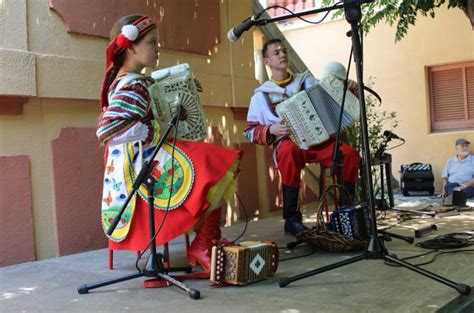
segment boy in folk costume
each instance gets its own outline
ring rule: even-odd
[[[334,140],[330,140],[308,150],[301,149],[289,139],[289,128],[281,123],[281,119],[275,112],[276,105],[292,96],[292,95],[317,83],[316,79],[308,72],[294,75],[288,72],[289,62],[286,48],[280,39],[272,39],[265,43],[262,51],[265,65],[271,69],[271,80],[267,81],[256,89],[251,99],[247,118],[248,126],[243,135],[256,144],[274,145],[274,161],[281,175],[283,199],[283,217],[285,221],[284,230],[286,234],[295,236],[306,228],[302,222],[302,217],[298,204],[298,200],[301,171],[307,163],[321,163],[327,167],[331,167],[331,162]],[[340,146],[343,156],[343,179],[345,187],[350,193],[354,194],[360,158],[358,152],[345,143]],[[353,89],[355,83],[351,82],[348,89]]]
[[[121,18],[114,26],[111,32],[111,41],[107,49],[106,71],[100,98],[102,112],[97,130],[97,137],[106,146],[104,184],[102,207],[102,225],[106,232],[127,197],[144,161],[148,161],[161,136],[158,122],[153,119],[151,108],[151,99],[148,90],[148,81],[144,76],[128,81],[126,76],[139,74],[145,66],[153,68],[157,65],[159,51],[157,26],[150,17],[135,15]],[[210,268],[210,255],[213,241],[220,239],[221,199],[226,195],[232,194],[242,152],[200,142],[177,142],[175,149],[173,162],[171,154],[173,147],[169,144],[165,143],[153,161],[154,167],[152,174],[156,181],[154,188],[155,204],[155,228],[164,223],[156,238],[157,245],[167,242],[199,225],[187,256],[191,264],[199,263],[208,273]],[[119,224],[109,239],[110,249],[144,250],[149,241],[148,209],[146,187],[141,186],[126,209]],[[129,82],[124,85],[119,83],[123,79]]]

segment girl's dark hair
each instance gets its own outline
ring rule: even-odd
[[[110,33],[110,42],[120,35],[123,26],[132,24],[137,20],[143,17],[143,15],[128,15],[130,16],[125,16],[119,19],[113,26]],[[115,55],[114,60],[114,65],[111,70],[109,78],[106,85],[106,91],[115,79],[120,69],[123,65],[125,61],[126,53],[126,49],[120,53]],[[144,37],[145,33],[139,36],[133,43],[139,43]]]

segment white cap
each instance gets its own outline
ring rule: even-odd
[[[325,65],[323,69],[321,77],[323,78],[324,77],[330,74],[332,74],[338,78],[342,80],[345,80],[347,72],[346,73],[346,68],[341,63],[337,62],[330,62]]]

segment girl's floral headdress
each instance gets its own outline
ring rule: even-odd
[[[134,42],[150,30],[156,28],[155,22],[149,17],[143,16],[135,21],[131,24],[123,26],[120,34],[113,40],[109,44],[106,51],[106,70],[104,80],[102,86],[100,101],[101,109],[102,110],[108,106],[108,90],[106,85],[109,79],[114,64],[114,60],[117,55],[127,49],[132,47]]]

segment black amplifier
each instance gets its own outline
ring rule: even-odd
[[[400,181],[401,183],[401,189],[404,196],[410,196],[433,195],[435,190],[434,185],[434,177],[431,164],[417,163],[413,163],[411,164],[403,164],[400,169],[401,177]]]

